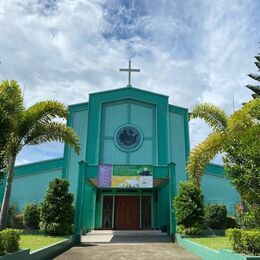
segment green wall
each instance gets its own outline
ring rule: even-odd
[[[25,176],[20,176],[14,177],[13,182],[11,196],[11,202],[17,205],[17,211],[22,211],[25,205],[30,202],[38,203],[42,202],[46,194],[49,182],[50,182],[55,178],[62,178],[62,169],[53,170],[45,171],[32,173]]]
[[[108,164],[149,164],[151,165],[156,163],[156,137],[155,124],[156,118],[154,106],[144,103],[133,101],[135,100],[126,99],[121,101],[108,103],[103,104],[101,123],[102,126],[100,144],[100,162]],[[137,150],[133,152],[125,152],[118,149],[114,142],[114,134],[119,127],[126,124],[132,124],[138,126],[142,132],[144,140],[141,147]]]
[[[62,178],[63,170],[64,158],[49,160],[40,162],[23,165],[15,167],[14,173],[15,175],[13,180],[11,196],[11,202],[16,204],[18,211],[22,211],[25,205],[26,204],[31,202],[38,203],[42,202],[46,194],[46,192],[49,182],[56,178]],[[2,195],[4,190],[5,180],[1,185],[0,189],[2,190]]]
[[[76,154],[73,149],[72,149],[66,145],[65,148],[65,169],[64,176],[69,180],[70,184],[70,191],[76,196],[77,187],[78,179],[78,162],[85,158],[86,145],[86,141],[88,125],[88,103],[79,104],[79,105],[69,106],[69,110],[70,116],[68,121],[68,125],[72,127],[79,136],[80,138],[80,143],[81,147],[79,156]]]
[[[225,177],[224,167],[212,164],[209,164],[206,168],[205,173],[202,178],[202,191],[204,196],[204,200],[205,204],[213,203],[224,204],[226,205],[229,215],[235,215],[235,206],[240,202],[240,198],[238,193],[235,189],[233,185],[231,184],[229,179]]]
[[[190,152],[186,150],[189,149],[187,142],[188,137],[186,132],[185,131],[186,117],[185,109],[182,114],[180,113],[174,112],[170,112],[169,128],[170,142],[170,158],[172,163],[173,161],[176,165],[176,177],[175,179],[177,188],[177,190],[179,185],[180,181],[185,181],[187,180],[187,176],[185,168],[186,168],[186,161],[188,152]]]

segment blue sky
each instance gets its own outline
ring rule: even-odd
[[[24,94],[26,107],[40,100],[56,99],[68,105],[88,101],[88,93],[121,87],[127,85],[127,74],[118,72],[119,68],[126,67],[128,59],[132,59],[133,66],[142,70],[133,77],[133,85],[139,88],[153,91],[168,95],[172,104],[190,108],[201,101],[212,102],[224,108],[227,113],[232,113],[234,100],[236,110],[249,98],[251,93],[243,86],[253,82],[246,74],[256,72],[254,57],[259,50],[260,32],[260,0],[184,0],[136,1],[98,0],[94,1],[80,0],[1,0],[0,5],[0,79],[17,79],[25,90]],[[52,143],[41,146],[25,148],[18,157],[18,164],[63,156],[63,144]],[[190,134],[192,147],[203,139],[209,132],[209,128],[198,119],[190,122]]]

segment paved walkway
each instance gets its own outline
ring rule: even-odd
[[[195,256],[188,252],[184,249],[173,243],[150,243],[140,244],[142,243],[134,244],[135,243],[127,244],[121,244],[113,243],[111,244],[100,244],[96,245],[84,244],[78,247],[74,247],[69,250],[56,258],[56,260],[77,260],[81,259],[92,260],[152,260],[197,260],[201,258]]]
[[[169,238],[166,234],[155,232],[153,232],[153,235],[145,234],[145,232],[139,233],[127,233],[127,235],[113,231],[104,232],[100,231],[82,237],[83,245],[74,247],[57,257],[56,260],[77,260],[81,259],[92,260],[144,260],[153,260],[197,260],[201,258],[195,256],[176,244],[169,242]]]

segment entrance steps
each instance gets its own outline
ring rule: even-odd
[[[162,242],[167,242],[171,241],[167,233],[164,233],[158,230],[94,230],[84,235],[86,236],[82,236],[81,241],[84,243],[147,243],[151,242],[155,243]]]

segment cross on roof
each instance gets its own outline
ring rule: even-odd
[[[131,60],[129,60],[129,68],[127,69],[119,69],[119,71],[128,72],[128,87],[129,87],[133,86],[131,84],[131,72],[140,72],[140,69],[132,69],[131,66]]]

